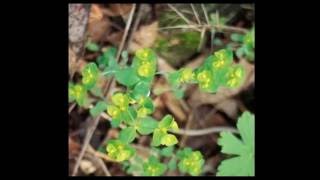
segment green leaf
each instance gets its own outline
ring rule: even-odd
[[[128,127],[126,128],[121,130],[120,134],[119,135],[119,140],[121,140],[123,142],[128,144],[128,143],[132,142],[135,138],[137,134],[136,135],[136,130],[132,127]]]
[[[99,101],[94,107],[90,109],[90,112],[91,116],[95,117],[99,115],[104,111],[107,109],[107,104],[105,102],[101,101]]]
[[[254,121],[254,115],[246,111],[246,112],[243,113],[238,120],[237,127],[240,132],[241,137],[244,143],[247,145],[251,146],[252,149],[254,146],[254,126],[255,128]]]
[[[116,128],[119,127],[120,124],[122,120],[120,119],[122,118],[112,118],[111,124],[112,128]]]
[[[139,81],[139,78],[136,74],[133,68],[129,67],[125,67],[127,68],[124,68],[116,72],[115,75],[116,79],[119,83],[128,87],[133,86],[135,84]]]
[[[147,117],[142,119],[141,119],[138,124],[137,126],[137,130],[140,134],[145,135],[147,135],[153,132],[158,125],[158,122],[152,118],[151,117]]]
[[[177,166],[177,162],[176,158],[172,158],[168,163],[168,169],[172,171],[174,171],[175,170]]]
[[[150,84],[142,81],[141,81],[137,83],[134,88],[132,93],[134,98],[137,99],[143,96],[145,97],[149,95],[150,93]]]
[[[162,119],[159,123],[159,128],[164,128],[169,129],[171,125],[172,121],[174,121],[173,117],[170,115],[166,115],[166,116],[162,118]]]
[[[162,136],[163,138],[166,134],[166,132],[164,132],[158,129],[155,129],[153,133],[152,141],[151,145],[154,146],[159,146],[161,143]]]
[[[184,90],[182,89],[174,89],[173,92],[174,96],[178,99],[182,99],[184,95]]]
[[[171,73],[169,73],[168,78],[169,84],[174,87],[179,87],[180,83],[179,78],[180,80],[180,73],[179,71],[175,71]]]
[[[216,38],[213,40],[213,44],[216,46],[222,46],[223,44],[222,40],[218,38]]]
[[[164,145],[168,146],[172,146],[178,143],[178,141],[176,137],[174,135],[170,134],[168,134],[164,135],[161,139],[161,144]]]
[[[98,50],[100,49],[99,45],[93,42],[89,42],[86,44],[86,48],[91,51],[94,52],[100,51]]]
[[[170,147],[166,147],[161,150],[160,154],[163,156],[167,157],[171,157],[173,154],[174,146],[168,146]]]
[[[186,148],[185,148],[182,150],[178,150],[177,152],[177,156],[180,160],[181,159],[185,157],[188,156],[192,153],[192,149],[188,147]]]
[[[167,168],[165,164],[159,162],[159,161],[156,157],[152,156],[147,160],[149,161],[143,164],[144,176],[159,176],[164,174]]]
[[[137,117],[137,113],[133,107],[129,107],[126,111],[122,112],[121,117],[122,115],[122,119],[125,120],[123,121],[130,125],[133,125]]]
[[[243,42],[244,38],[244,35],[236,33],[232,33],[231,36],[231,40],[237,42]]]
[[[220,135],[220,139],[219,137],[218,144],[223,147],[222,148],[221,152],[229,154],[241,155],[242,154],[246,151],[246,148],[244,144],[236,137],[231,133],[229,132],[221,132]]]
[[[254,160],[248,158],[244,156],[240,156],[232,158],[222,161],[218,168],[218,172],[217,172],[216,176],[254,176]]]
[[[100,87],[96,86],[94,86],[91,90],[90,88],[90,92],[94,95],[98,97],[103,98],[103,96],[102,89]]]
[[[244,54],[244,50],[243,47],[241,47],[236,50],[236,55],[238,58],[242,58]]]
[[[234,154],[239,156],[230,159],[224,160],[222,162],[219,166],[217,176],[254,176],[254,156],[255,158],[254,151],[254,116],[248,112],[245,112],[238,118],[237,127],[239,130],[241,137],[242,141],[229,132],[220,132],[221,137],[218,140],[218,144],[222,146],[222,152],[230,154]]]
[[[97,62],[99,66],[99,68],[104,68],[108,66],[113,67],[117,64],[115,60],[116,52],[117,54],[117,49],[113,47],[109,48],[102,54],[104,55],[102,55],[97,58]]]
[[[84,86],[87,90],[89,90],[94,87],[98,79],[99,75],[99,70],[96,64],[94,63],[88,63],[82,70],[82,82]]]

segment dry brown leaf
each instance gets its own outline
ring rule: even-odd
[[[185,121],[187,117],[186,118],[186,114],[183,110],[179,101],[173,94],[171,91],[164,91],[161,95],[157,96],[160,97],[160,100],[158,100],[157,104],[163,106],[162,103],[166,106],[171,113],[175,116],[177,120],[181,121]],[[169,90],[170,88],[165,79],[160,78],[154,85],[153,89],[153,93],[156,94],[155,91],[160,90],[158,91]]]
[[[80,150],[80,145],[74,141],[71,137],[69,137],[68,144],[69,152],[69,156],[74,156],[78,154]]]
[[[76,56],[75,52],[69,47],[69,52],[68,50],[69,58],[68,60],[69,64],[69,73],[70,75],[74,74],[74,73],[76,70],[77,65],[76,60],[77,59]]]
[[[80,165],[80,169],[87,175],[94,173],[97,169],[93,164],[92,162],[84,159],[82,161],[81,159]]]
[[[227,114],[229,118],[235,119],[237,118],[238,110],[238,104],[236,100],[232,99],[229,99],[225,100],[221,102],[216,105],[216,109],[217,109]]]
[[[115,4],[110,4],[109,7],[111,8],[109,8],[111,12],[112,12],[114,16],[119,16],[119,15],[123,17],[125,20],[128,17],[130,12],[132,8],[132,4],[121,4],[113,3]]]
[[[90,37],[92,41],[96,42],[102,40],[109,30],[110,24],[110,22],[108,18],[104,18],[100,20],[93,20],[90,22],[89,23],[88,28],[88,32]]]
[[[92,4],[90,13],[89,18],[89,23],[93,21],[98,21],[102,20],[103,16],[103,12],[101,8],[98,4]]]
[[[124,32],[123,31],[120,31],[113,33],[107,36],[106,39],[106,40],[115,46],[119,46],[123,36]]]
[[[137,51],[138,49],[145,48],[149,48],[154,44],[158,34],[158,22],[156,21],[151,24],[142,26],[141,26],[138,31],[137,31],[133,34],[133,38],[129,45],[129,53]]]
[[[186,120],[187,118],[185,113],[181,107],[179,102],[171,92],[166,92],[161,95],[161,97],[163,100],[163,101],[169,110],[176,118],[178,120],[182,122]]]

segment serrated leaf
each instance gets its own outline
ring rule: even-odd
[[[245,157],[241,156],[236,157],[232,158],[222,161],[218,168],[217,176],[254,176],[254,161],[250,160]]]
[[[157,121],[150,117],[146,117],[146,118],[140,120],[139,124],[137,126],[137,130],[140,134],[145,135],[147,135],[153,132],[158,125],[158,122]]]
[[[128,67],[121,69],[115,73],[116,80],[121,84],[126,86],[128,87],[132,86],[138,82],[139,81],[139,77],[136,74],[133,68],[129,67]]]
[[[168,134],[164,135],[161,139],[161,144],[164,145],[168,146],[172,146],[178,143],[178,141],[176,137],[174,135],[170,134]]]
[[[107,109],[107,104],[105,102],[101,101],[99,101],[94,107],[90,109],[90,112],[91,116],[95,117],[99,115],[104,111]]]
[[[253,115],[247,111],[243,113],[238,120],[237,127],[240,133],[242,139],[246,145],[250,145],[250,146],[254,147],[254,115]]]
[[[254,176],[254,116],[248,112],[245,112],[238,118],[237,127],[239,130],[241,137],[242,141],[229,132],[221,132],[221,138],[218,139],[218,144],[222,146],[222,152],[230,154],[235,154],[240,156],[225,160],[224,159],[218,168],[217,176]]]
[[[126,128],[121,130],[120,134],[119,135],[119,140],[121,140],[123,142],[128,144],[128,143],[132,142],[135,138],[137,134],[136,135],[136,130],[132,127],[128,127]]]
[[[222,148],[221,152],[229,154],[240,155],[244,153],[245,153],[246,149],[245,145],[236,137],[231,133],[229,132],[222,132],[220,133],[220,137],[218,140],[218,144],[223,147]]]

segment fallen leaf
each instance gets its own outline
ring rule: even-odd
[[[83,172],[84,173],[87,175],[94,173],[97,169],[93,164],[92,162],[84,159],[82,160],[81,160],[80,164],[80,168]]]
[[[69,47],[68,53],[69,55],[68,63],[69,61],[69,72],[70,76],[72,73],[73,75],[76,70],[77,65],[76,62],[76,53]]]
[[[92,4],[90,13],[89,18],[89,23],[93,21],[98,21],[102,20],[103,16],[103,12],[100,6],[96,4]]]
[[[221,102],[220,102],[216,105],[216,109],[217,109],[227,114],[229,118],[236,119],[238,115],[238,104],[236,100],[232,99],[228,99],[226,100],[225,100]]]
[[[93,21],[89,22],[88,29],[89,36],[92,41],[96,42],[100,41],[103,37],[103,36],[107,34],[107,33],[110,29],[109,30],[110,25],[110,22],[108,18],[104,18],[100,20],[91,20]]]
[[[158,33],[158,22],[156,21],[151,24],[142,26],[133,34],[133,38],[129,45],[129,52],[134,52],[142,48],[148,48],[152,47],[156,40]]]
[[[112,12],[114,16],[119,16],[119,15],[123,17],[125,20],[127,16],[128,17],[130,12],[132,8],[132,4],[120,4],[114,3],[109,5],[110,8],[109,8],[111,12]]]

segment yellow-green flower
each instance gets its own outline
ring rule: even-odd
[[[199,83],[199,87],[202,89],[210,89],[211,86],[214,82],[213,77],[211,72],[207,70],[205,70],[203,71],[199,73],[198,72],[197,79]]]
[[[244,78],[245,73],[243,68],[240,66],[234,66],[233,68],[232,66],[227,74],[227,77],[226,84],[228,87],[233,88],[240,86]]]
[[[153,53],[154,52],[150,49],[148,48],[145,48],[137,50],[135,54],[140,60],[145,61],[152,60],[150,59]]]
[[[91,89],[96,83],[98,79],[99,71],[97,65],[94,63],[89,63],[83,68],[82,73],[82,82],[84,86],[88,89]]]
[[[125,111],[128,108],[129,104],[129,97],[125,94],[121,93],[117,93],[115,94],[111,97],[112,103],[116,105],[121,111]]]
[[[113,105],[108,105],[107,107],[107,111],[109,115],[113,118],[115,118],[119,117],[119,116],[121,112],[119,108]]]
[[[201,172],[202,167],[204,163],[204,160],[202,154],[198,151],[194,151],[196,152],[193,152],[184,156],[181,160],[178,165],[180,170],[183,172],[187,172],[192,175],[195,176],[200,174]]]
[[[106,150],[108,154],[108,156],[116,161],[121,162],[129,159],[135,154],[135,150],[127,144],[126,144],[119,140],[110,140],[106,148]]]
[[[147,116],[150,112],[150,110],[144,107],[140,107],[142,108],[139,108],[137,112],[137,116],[142,118]]]
[[[221,50],[220,50],[214,53],[213,59],[212,61],[212,65],[213,69],[220,69],[225,67],[231,64],[232,60],[232,52],[229,50],[223,49]]]
[[[193,70],[190,68],[182,68],[181,70],[181,74],[179,80],[181,83],[189,82],[193,80],[195,75],[194,74]]]
[[[69,99],[73,100],[77,100],[76,101],[79,105],[83,105],[85,100],[85,98],[87,94],[86,89],[81,85],[77,84],[75,85],[70,85],[68,90],[69,94]]]
[[[148,77],[152,76],[154,72],[154,68],[151,62],[145,62],[141,64],[138,68],[138,75],[142,76],[143,77]]]

